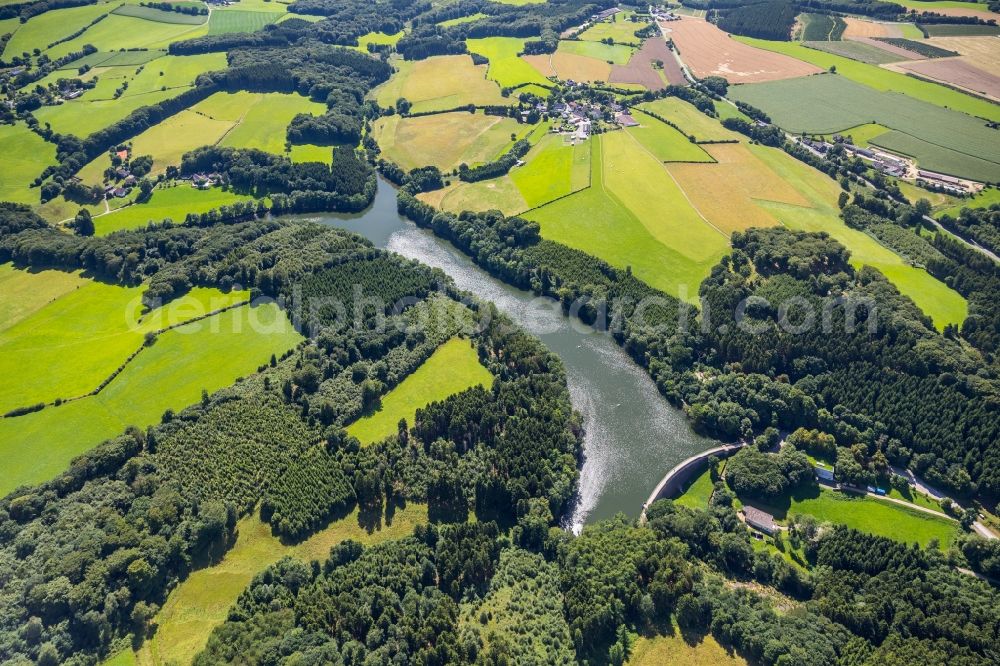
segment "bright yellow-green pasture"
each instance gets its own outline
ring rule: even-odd
[[[55,145],[47,142],[22,123],[11,125],[0,125],[0,154],[4,163],[0,171],[0,201],[10,201],[28,204],[39,204],[40,189],[30,187],[31,182],[44,171],[46,167],[55,164]]]
[[[511,142],[511,134],[522,135],[532,129],[509,118],[487,115],[482,113],[454,112],[450,113],[404,118],[397,115],[379,118],[373,125],[373,135],[387,158],[408,170],[421,166],[432,165],[449,172],[464,162],[470,166],[490,161],[499,156]]]
[[[1000,204],[1000,188],[994,187],[990,187],[985,189],[973,197],[959,200],[956,204],[936,213],[937,216],[947,214],[955,218],[959,216],[962,208],[985,208],[995,204]],[[933,202],[933,193],[925,193],[924,196]]]
[[[392,35],[387,35],[383,33],[375,32],[369,33],[358,38],[359,45],[356,49],[368,54],[368,44],[393,46],[405,35],[405,30]]]
[[[412,104],[412,112],[417,113],[450,109],[469,104],[480,106],[491,105],[507,105],[514,101],[510,98],[504,98],[497,83],[486,78],[487,69],[485,65],[474,65],[469,55],[438,56],[416,61],[397,61],[398,70],[391,79],[372,92],[379,105],[384,107],[395,106],[398,99],[404,98]]]
[[[153,155],[152,175],[156,175],[165,171],[167,166],[180,164],[183,154],[201,146],[215,144],[232,128],[231,123],[213,119],[188,109],[179,112],[135,137],[132,141],[132,154],[137,155]],[[108,161],[106,157],[102,155],[98,160]]]
[[[179,91],[175,89],[169,89],[165,91],[157,90],[149,93],[124,97],[116,100],[111,99],[88,101],[85,96],[56,106],[44,106],[33,113],[42,125],[49,124],[55,132],[66,134],[72,134],[83,138],[124,118],[138,108],[155,104],[177,95]]]
[[[559,42],[557,52],[561,52],[596,59],[613,64],[624,65],[628,63],[636,49],[631,47],[617,44],[611,45],[599,42],[583,41],[564,41]]]
[[[653,156],[661,162],[710,162],[714,161],[708,153],[676,129],[647,114],[635,110],[634,117],[641,125],[623,129],[634,138]]]
[[[301,145],[292,145],[290,153],[288,155],[291,160],[296,163],[307,162],[320,162],[328,164],[332,163],[332,148],[329,146],[320,146],[303,144]]]
[[[676,97],[668,97],[639,105],[640,109],[647,110],[676,124],[684,133],[701,141],[739,140],[742,136],[723,127],[719,121],[706,115],[690,104]],[[717,109],[728,105],[720,102],[715,105]]]
[[[15,56],[19,56],[26,52],[30,53],[36,48],[46,52],[49,44],[69,36],[103,14],[107,14],[117,6],[116,4],[103,3],[98,4],[52,10],[33,17],[27,22],[17,28],[3,51],[3,57],[8,60]],[[67,53],[75,49],[70,49]]]
[[[297,114],[323,115],[326,111],[326,106],[301,95],[293,94],[270,93],[256,95],[257,101],[250,105],[237,125],[229,131],[221,141],[221,145],[239,148],[254,148],[277,154],[284,154],[287,128]]]
[[[884,126],[876,123],[869,123],[846,129],[836,133],[845,137],[850,137],[854,144],[860,146],[868,146],[869,141],[886,132],[890,131],[890,128]],[[823,139],[830,140],[834,134],[826,134]]]
[[[5,495],[18,485],[37,483],[51,479],[67,467],[71,460],[104,440],[121,433],[128,424],[144,428],[158,421],[166,409],[178,410],[198,401],[202,390],[213,392],[254,371],[273,354],[280,355],[302,340],[282,311],[272,304],[256,307],[242,306],[161,334],[151,347],[144,349],[101,393],[15,418],[0,419],[0,456],[4,461],[4,474],[0,476],[0,495]],[[34,354],[61,357],[44,363],[33,360],[18,368],[15,376],[6,368],[3,376],[27,379],[25,368],[44,368],[46,373],[56,373],[66,380],[59,392],[66,395],[70,384],[80,384],[69,376],[81,365],[93,365],[90,359],[80,358],[81,344],[62,349],[59,356],[52,347],[53,340],[46,340]],[[111,335],[102,341],[114,351],[127,353],[135,350],[122,342],[126,335]],[[76,324],[85,314],[71,311],[58,322],[65,327]],[[98,347],[102,339],[90,343],[87,352],[108,356]],[[108,312],[111,318],[123,317],[120,310]],[[59,338],[55,322],[49,338]],[[94,307],[108,308],[98,297]],[[47,308],[21,324],[44,314]],[[17,326],[3,333],[7,337]],[[95,367],[88,370],[96,377]],[[22,395],[17,402],[28,399]]]
[[[626,666],[747,666],[746,660],[723,647],[710,633],[699,639],[695,645],[689,644],[675,627],[673,635],[662,635],[651,637],[639,637],[632,647]]]
[[[164,23],[137,18],[112,14],[86,30],[82,35],[54,47],[47,52],[53,59],[82,49],[84,45],[91,44],[100,51],[116,51],[120,49],[145,48],[154,49],[167,47],[172,42],[204,35],[208,32],[208,24],[194,25]]]
[[[72,273],[56,270],[23,270],[15,268],[11,263],[0,265],[0,332],[8,329],[60,297],[88,283],[77,271]]]
[[[911,298],[924,313],[931,317],[939,330],[949,323],[960,324],[968,315],[968,304],[963,297],[922,269],[907,264],[896,254],[862,232],[848,227],[838,216],[836,202],[840,189],[835,182],[779,150],[758,146],[750,146],[751,151],[810,201],[814,207],[807,208],[781,203],[762,201],[758,204],[773,214],[784,225],[794,229],[809,231],[825,231],[851,251],[851,261],[854,266],[869,265],[878,269],[905,295]]]
[[[16,407],[80,396],[94,389],[137,349],[142,345],[145,333],[183,322],[248,298],[248,292],[223,293],[213,289],[197,288],[185,296],[143,316],[141,298],[144,287],[123,287],[88,280],[78,288],[66,293],[0,333],[0,375],[18,379],[0,384],[0,414]],[[39,284],[45,279],[44,274],[19,276],[20,281]],[[0,301],[7,303],[16,298],[16,294],[0,296]],[[22,372],[31,367],[38,368],[38,372]]]
[[[524,158],[525,165],[512,170],[509,176],[516,186],[529,208],[534,208],[557,198],[585,188],[590,184],[590,147],[583,143],[574,145],[566,143],[562,136],[549,134],[534,146]]]
[[[642,22],[634,22],[628,19],[635,12],[621,12],[615,14],[612,21],[605,21],[594,24],[577,37],[581,40],[599,42],[610,37],[614,42],[619,43],[639,45],[642,40],[635,36],[635,32],[649,24]]]
[[[188,213],[201,213],[240,201],[251,199],[251,197],[234,193],[217,187],[206,190],[198,190],[185,181],[180,181],[171,186],[155,188],[149,201],[141,204],[134,204],[108,214],[94,218],[96,235],[104,235],[124,229],[132,229],[145,226],[149,221],[160,222],[168,218],[177,223],[183,223]]]
[[[204,648],[213,629],[225,621],[229,609],[258,572],[285,556],[289,556],[308,561],[325,561],[331,548],[341,541],[352,539],[367,546],[409,536],[416,525],[428,523],[426,505],[410,504],[392,514],[392,522],[372,532],[360,526],[357,511],[333,523],[303,542],[294,546],[286,546],[271,534],[270,527],[255,515],[242,518],[237,524],[238,540],[218,564],[194,572],[172,591],[155,620],[158,626],[157,633],[136,653],[137,661],[142,666],[178,663],[188,664]]]
[[[400,419],[406,419],[408,424],[412,424],[416,410],[432,402],[444,399],[451,395],[479,385],[491,387],[493,378],[490,373],[480,362],[476,351],[468,340],[455,337],[444,343],[414,372],[383,397],[377,411],[361,418],[348,426],[347,432],[365,444],[379,441],[396,432]]]
[[[479,20],[487,17],[487,15],[480,12],[478,12],[473,14],[443,21],[437,24],[443,27],[449,27]]]
[[[533,67],[517,55],[523,51],[525,40],[516,38],[504,37],[489,37],[478,39],[467,39],[466,44],[470,52],[479,54],[489,59],[490,63],[487,76],[498,83],[502,87],[512,87],[522,84],[534,83],[547,87],[551,86],[552,82],[547,79]]]
[[[930,103],[994,121],[1000,121],[1000,107],[984,99],[974,97],[940,85],[847,58],[805,47],[795,42],[781,42],[736,36],[732,37],[737,40],[752,46],[784,54],[823,68],[835,67],[837,73],[856,82],[881,91],[896,91]]]

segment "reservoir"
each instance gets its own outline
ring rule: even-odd
[[[572,528],[577,531],[586,523],[607,518],[619,512],[637,518],[649,493],[674,465],[694,454],[718,445],[716,441],[694,434],[683,412],[666,403],[647,374],[628,357],[609,334],[598,332],[562,314],[557,302],[507,285],[476,266],[471,259],[449,243],[397,214],[394,187],[381,179],[375,201],[365,212],[357,215],[324,214],[307,218],[344,228],[369,238],[375,245],[445,271],[459,287],[491,302],[538,338],[564,362],[574,409],[582,414],[585,429],[584,462],[581,471],[578,501],[572,516]]]

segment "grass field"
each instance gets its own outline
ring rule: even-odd
[[[254,148],[277,154],[283,154],[286,142],[286,131],[293,118],[299,114],[323,115],[326,111],[326,106],[299,94],[255,93],[255,100],[246,107],[245,112],[238,124],[225,135],[220,145],[241,148]],[[222,95],[228,93],[216,93]]]
[[[474,65],[468,54],[467,55],[438,56],[416,61],[400,61],[396,63],[399,71],[388,81],[373,91],[373,95],[382,107],[394,106],[399,98],[404,98],[410,102],[414,113],[452,109],[462,105],[473,104],[478,106],[511,104],[514,100],[502,97],[499,85],[486,78],[487,67]]]
[[[707,509],[714,487],[710,466],[706,466],[703,470],[691,479],[682,487],[681,494],[674,499],[675,503],[694,509]]]
[[[543,236],[596,256],[619,268],[631,267],[637,277],[660,289],[693,302],[697,301],[697,286],[728,248],[727,238],[702,220],[661,164],[641,147],[635,139],[625,132],[615,132],[591,138],[591,187],[526,213],[525,217],[539,222]]]
[[[829,133],[822,135],[825,140],[832,140],[833,134],[839,134],[845,137],[850,137],[855,146],[868,146],[870,141],[878,136],[890,131],[888,127],[875,123],[867,123],[842,130],[838,132]]]
[[[187,109],[176,114],[136,136],[132,141],[133,155],[153,155],[152,176],[164,172],[167,166],[180,164],[183,154],[198,147],[217,143],[232,127],[231,123],[210,118],[191,109]],[[105,156],[97,158],[107,160]]]
[[[48,166],[55,164],[55,145],[47,142],[22,123],[11,125],[0,125],[0,155],[3,155],[3,167],[0,171],[0,201],[10,201],[28,204],[39,204],[40,190],[30,188],[31,182]]]
[[[96,4],[83,6],[52,10],[33,17],[16,29],[3,51],[3,57],[8,60],[13,57],[32,52],[35,47],[46,51],[49,44],[67,37],[88,24],[99,16],[109,13],[116,6],[111,4]]]
[[[487,17],[487,15],[480,12],[478,12],[473,14],[443,21],[437,24],[443,27],[448,27],[476,21]]]
[[[891,91],[903,93],[912,98],[990,120],[1000,122],[1000,106],[939,85],[839,56],[807,48],[798,43],[769,41],[745,37],[732,37],[738,41],[760,48],[791,56],[825,69],[835,66],[838,74],[855,82],[882,91]]]
[[[899,131],[886,133],[878,137],[878,144],[890,149],[905,143],[905,153],[914,156],[920,164],[933,169],[948,165],[948,173],[989,182],[1000,180],[1000,142],[996,141],[995,131],[987,128],[982,120],[896,93],[880,92],[838,75],[824,75],[734,87],[730,92],[731,96],[762,109],[770,115],[774,122],[790,132],[830,133],[868,123],[877,123]],[[895,136],[905,133],[907,138]]]
[[[947,214],[953,217],[957,218],[960,213],[962,208],[986,208],[993,204],[1000,203],[1000,188],[994,187],[985,189],[974,197],[960,200],[956,204],[943,209],[935,213],[936,216]],[[930,199],[933,193],[927,193],[926,198]]]
[[[94,219],[96,235],[105,235],[124,229],[132,229],[144,226],[151,221],[160,222],[168,218],[177,223],[182,223],[188,213],[201,213],[240,201],[252,198],[215,187],[207,190],[197,190],[184,181],[173,186],[155,189],[149,201],[145,203],[132,205]]]
[[[455,112],[408,118],[403,118],[397,115],[380,118],[373,125],[373,134],[386,156],[407,170],[430,164],[448,172],[463,163],[471,165],[492,160],[510,144],[510,134],[525,132],[524,127],[512,119],[486,115],[482,113]]]
[[[669,164],[667,168],[696,209],[716,228],[728,235],[735,231],[742,231],[750,227],[765,227],[778,225],[777,219],[758,204],[763,201],[774,201],[808,209],[814,205],[765,163],[744,144],[716,144],[703,147],[717,162],[713,164]]]
[[[490,60],[487,77],[495,81],[502,87],[512,87],[522,84],[534,83],[547,87],[551,86],[551,82],[518,55],[523,49],[525,40],[516,38],[504,37],[491,37],[479,39],[466,39],[467,48],[470,52],[482,55]]]
[[[359,419],[347,427],[347,433],[357,438],[364,444],[377,442],[396,432],[399,420],[405,418],[411,426],[416,410],[432,402],[444,399],[451,395],[479,385],[489,388],[492,384],[493,378],[489,371],[481,365],[476,351],[467,340],[455,337],[444,343],[414,372],[383,397],[378,410]]]
[[[167,47],[171,42],[203,35],[208,31],[208,25],[192,25],[163,23],[137,18],[112,14],[89,28],[81,35],[67,42],[62,43],[45,52],[54,59],[80,49],[87,44],[91,44],[100,51],[111,51],[123,49],[142,48],[154,49]]]
[[[379,45],[386,45],[393,46],[402,38],[405,32],[401,31],[392,35],[376,32],[369,33],[358,38],[359,44],[356,49],[368,54],[368,44]]]
[[[740,139],[741,135],[723,127],[719,121],[706,115],[690,104],[676,97],[668,97],[638,105],[640,109],[652,112],[673,122],[687,134],[700,141],[714,141]],[[739,113],[739,111],[725,103],[718,103],[715,108],[728,107]]]
[[[331,524],[300,544],[287,547],[271,534],[270,527],[256,516],[243,517],[237,525],[238,535],[236,543],[219,564],[196,571],[172,591],[155,619],[158,629],[153,638],[145,643],[135,656],[140,665],[187,664],[203,649],[213,629],[226,620],[229,609],[258,572],[285,556],[289,556],[308,561],[325,561],[331,548],[341,541],[352,539],[367,546],[409,536],[415,526],[428,522],[426,505],[410,504],[404,508],[396,510],[391,522],[372,532],[359,525],[357,511]]]
[[[564,41],[559,42],[557,51],[596,59],[614,64],[626,65],[637,49],[617,44],[610,45],[599,42],[585,41]]]
[[[456,180],[449,186],[440,190],[418,194],[419,199],[439,209],[456,213],[464,211],[479,212],[490,210],[498,210],[509,216],[521,213],[529,208],[517,186],[508,175],[493,179],[469,183]]]
[[[72,273],[55,270],[21,270],[8,263],[0,265],[0,326],[0,332],[5,331],[57,299],[90,282],[77,272]]]
[[[857,530],[907,543],[916,543],[924,547],[933,539],[937,539],[941,548],[946,549],[958,535],[961,530],[956,522],[930,515],[907,507],[866,496],[840,492],[815,486],[800,491],[796,496],[789,495],[769,503],[754,501],[748,503],[768,511],[780,520],[795,514],[810,514],[820,521],[842,524]]]
[[[42,482],[60,474],[73,458],[104,440],[120,433],[128,424],[143,428],[159,421],[165,409],[178,410],[199,400],[202,390],[212,392],[229,385],[239,377],[253,372],[274,353],[279,355],[302,340],[275,304],[252,308],[244,306],[166,332],[140,354],[99,394],[19,417],[0,420],[0,456],[4,461],[4,473],[0,479],[0,495],[6,494],[18,485]],[[82,364],[90,364],[90,379],[99,374],[90,359],[48,346],[32,350],[30,363],[36,363],[41,354],[60,358],[58,367],[46,362],[42,367],[58,369],[60,394],[70,394],[69,385],[84,384],[69,375]],[[122,341],[129,336],[121,335],[103,340],[89,340],[88,352],[107,356],[102,344],[117,354],[133,352],[142,339],[130,348]],[[70,311],[58,323],[79,322],[84,314]],[[20,386],[16,402],[28,402],[27,387]],[[45,312],[48,308],[2,334],[6,336]],[[122,316],[120,311],[110,313],[113,322]],[[109,370],[125,359],[120,355]],[[3,365],[12,363],[5,353]],[[92,381],[85,389],[97,388]],[[22,371],[17,376],[28,379]]]
[[[126,117],[135,109],[157,103],[177,95],[179,90],[154,91],[148,94],[123,97],[117,100],[102,100],[90,102],[83,97],[57,106],[47,106],[39,109],[33,113],[42,125],[50,124],[53,130],[60,133],[73,134],[83,138]]]
[[[711,634],[704,635],[695,645],[689,644],[675,628],[675,633],[669,636],[663,635],[652,637],[639,637],[632,646],[631,654],[626,662],[626,666],[746,666],[746,660],[722,647]]]
[[[851,251],[851,262],[853,266],[870,265],[879,270],[905,295],[911,298],[922,311],[933,319],[939,331],[948,323],[960,324],[968,315],[968,304],[964,298],[922,269],[907,264],[896,254],[876,241],[870,236],[846,226],[838,215],[836,200],[841,190],[836,183],[823,174],[810,168],[779,150],[758,146],[749,146],[750,150],[771,169],[808,199],[813,207],[805,208],[782,203],[762,201],[758,203],[787,227],[807,231],[825,231]]]
[[[642,40],[633,33],[649,24],[641,22],[633,22],[627,19],[635,12],[621,12],[615,14],[612,22],[601,22],[594,24],[578,36],[579,40],[599,42],[610,37],[615,43],[639,45]]]
[[[262,11],[247,11],[239,9],[226,9],[228,10],[213,11],[210,18],[208,28],[208,34],[213,35],[244,32],[254,32],[262,29],[267,25],[274,23],[282,16],[282,12]],[[284,6],[275,3],[279,8]]]
[[[699,146],[691,141],[683,134],[676,129],[647,114],[636,111],[633,116],[641,125],[623,129],[633,137],[652,155],[661,162],[712,162],[713,158]]]
[[[328,164],[332,163],[332,147],[328,146],[320,146],[304,144],[300,145],[292,145],[291,150],[288,154],[289,158],[294,162],[298,163],[305,162],[320,162]]]
[[[159,22],[192,25],[200,25],[204,23],[208,20],[208,16],[204,14],[199,14],[195,15],[172,11],[167,11],[145,6],[125,4],[112,11],[114,15],[129,16]]]
[[[993,25],[971,24],[921,24],[921,26],[930,37],[957,37],[980,36],[995,36],[1000,35],[1000,27]]]

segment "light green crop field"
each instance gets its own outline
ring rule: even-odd
[[[208,16],[204,14],[190,14],[179,12],[162,10],[151,7],[126,4],[114,10],[114,15],[129,16],[158,22],[193,25],[200,25],[204,23],[208,20]]]
[[[90,282],[77,272],[70,273],[57,270],[21,270],[9,263],[0,265],[0,322],[0,332],[5,331],[57,299]]]
[[[552,86],[551,82],[527,62],[517,55],[523,51],[525,40],[516,38],[504,37],[490,37],[479,39],[466,39],[468,51],[482,55],[490,60],[487,78],[495,81],[502,87],[511,87],[523,84],[534,83],[547,87]]]
[[[117,231],[142,227],[151,221],[160,222],[168,218],[177,223],[183,222],[188,213],[201,213],[240,201],[248,200],[253,197],[236,193],[217,187],[206,190],[199,190],[184,182],[179,182],[174,186],[156,188],[149,201],[141,204],[134,204],[105,215],[97,216],[94,220],[97,235],[106,235]]]
[[[529,208],[517,186],[508,175],[493,179],[468,183],[456,180],[444,189],[418,195],[419,199],[439,209],[455,213],[459,213],[463,211],[480,212],[491,210],[498,210],[508,216],[519,214]]]
[[[293,118],[299,114],[321,115],[326,112],[326,106],[301,95],[295,94],[268,93],[257,95],[257,101],[247,108],[245,114],[236,126],[226,133],[219,145],[241,148],[254,148],[277,154],[283,154],[286,142],[286,131]]]
[[[899,94],[880,92],[838,75],[824,74],[786,80],[736,86],[729,92],[731,97],[746,102],[767,112],[775,123],[791,132],[829,133],[868,123],[878,123],[898,131],[880,135],[876,143],[890,149],[895,145],[927,167],[947,165],[949,173],[982,181],[1000,181],[1000,141],[996,140],[995,130],[989,129],[982,120]]]
[[[787,496],[770,504],[757,501],[748,503],[768,511],[780,519],[796,514],[809,514],[821,521],[842,524],[860,531],[907,543],[916,543],[925,548],[932,539],[936,539],[942,549],[946,549],[961,533],[957,522],[933,516],[911,508],[863,495],[856,495],[817,487],[813,487],[800,492],[798,496]]]
[[[839,134],[845,137],[850,137],[855,145],[862,146],[868,146],[873,139],[889,131],[889,128],[876,123],[868,123],[849,128],[833,133],[829,133],[822,135],[825,140],[832,140],[833,134]]]
[[[635,48],[618,44],[610,45],[599,42],[583,41],[570,41],[564,40],[559,42],[557,51],[604,61],[609,61],[613,64],[626,65],[636,50]]]
[[[971,2],[959,0],[895,0],[897,4],[901,5],[909,9],[914,9],[918,11],[934,11],[940,9],[958,8],[961,9],[977,9],[986,12],[988,9],[985,3]]]
[[[813,232],[824,231],[851,251],[851,262],[853,266],[869,265],[879,270],[905,295],[911,298],[922,311],[933,319],[937,329],[942,330],[947,323],[960,324],[968,316],[968,303],[962,296],[920,268],[906,264],[901,257],[862,232],[848,227],[838,216],[835,202],[840,190],[836,183],[818,171],[814,170],[781,151],[760,146],[749,146],[750,150],[812,203],[813,209],[762,200],[757,204],[770,212],[784,225],[794,229]]]
[[[652,112],[673,122],[687,134],[693,136],[699,141],[741,140],[741,135],[723,127],[719,121],[706,115],[690,104],[676,97],[668,97],[651,102],[640,104],[638,108]],[[717,110],[730,105],[722,103],[716,103]],[[738,112],[734,107],[729,107]]]
[[[8,59],[26,52],[30,53],[36,48],[46,51],[48,45],[60,39],[67,37],[88,24],[99,16],[109,13],[117,5],[111,4],[96,4],[53,10],[33,17],[16,29],[3,51],[3,59]]]
[[[217,120],[227,121],[235,123],[243,116],[247,108],[256,102],[260,93],[254,93],[246,91],[239,91],[235,92],[223,92],[214,94],[192,107],[191,110]]]
[[[271,534],[270,526],[255,515],[242,518],[237,525],[237,541],[218,564],[194,572],[171,592],[155,619],[158,629],[152,639],[146,641],[135,657],[138,664],[189,664],[205,646],[213,629],[225,621],[229,610],[256,574],[285,556],[293,557],[306,561],[325,561],[331,548],[341,541],[352,539],[367,546],[409,536],[416,526],[428,522],[426,505],[410,504],[394,512],[392,521],[373,531],[360,526],[356,510],[297,545],[287,546]]]
[[[878,90],[903,93],[912,98],[990,120],[1000,122],[1000,107],[986,100],[974,97],[943,86],[847,58],[807,48],[798,43],[763,40],[746,37],[732,36],[736,40],[752,46],[784,54],[826,69],[834,65],[838,74],[855,82]],[[746,86],[736,86],[730,92],[738,92]]]
[[[358,38],[359,44],[357,50],[367,53],[369,44],[376,45],[385,45],[394,46],[404,35],[406,31],[401,31],[392,35],[376,32],[369,33]]]
[[[443,27],[448,27],[476,21],[487,17],[487,15],[480,12],[478,12],[473,14],[443,21],[437,24]]]
[[[124,118],[138,108],[155,104],[177,95],[181,91],[174,89],[126,97],[115,100],[86,101],[86,96],[55,106],[44,106],[33,113],[42,125],[48,123],[55,132],[75,135],[83,138]]]
[[[691,142],[687,137],[676,129],[649,115],[636,110],[633,117],[642,124],[638,126],[625,128],[626,132],[636,139],[644,148],[658,160],[662,162],[714,162],[713,158],[696,144]]]
[[[441,111],[469,104],[482,105],[511,105],[515,100],[511,98],[504,98],[497,83],[486,78],[487,69],[485,65],[474,65],[469,55],[438,56],[416,61],[400,61],[396,63],[398,70],[390,79],[371,93],[382,107],[395,106],[398,98],[404,98],[412,104],[411,112]]]
[[[747,666],[748,662],[737,654],[726,649],[709,633],[693,645],[687,642],[676,627],[673,634],[650,637],[640,636],[631,647],[631,651],[625,666]]]
[[[0,153],[3,157],[3,166],[0,170],[0,201],[10,201],[28,204],[38,204],[40,197],[40,189],[30,187],[31,182],[44,171],[46,167],[55,164],[55,145],[47,142],[22,123],[11,125],[0,125]]]
[[[480,362],[476,351],[468,340],[456,337],[444,343],[415,371],[384,396],[376,412],[358,419],[347,427],[347,433],[357,438],[364,444],[377,442],[396,432],[400,419],[406,419],[408,424],[412,424],[416,410],[436,401],[442,400],[452,395],[480,385],[489,388],[494,378]]]
[[[267,25],[274,23],[283,15],[279,12],[261,11],[248,11],[237,9],[230,9],[222,11],[213,11],[208,24],[208,34],[213,35],[244,32],[254,32],[262,29]]]
[[[986,208],[993,204],[1000,204],[1000,188],[995,187],[985,188],[982,192],[971,198],[959,200],[957,204],[936,212],[936,216],[947,214],[955,218],[959,216],[962,208]],[[930,193],[926,193],[925,197],[930,199]]]
[[[972,24],[922,24],[922,26],[930,37],[949,37],[994,36],[1000,35],[1000,27],[994,25]]]
[[[166,332],[150,347],[144,350],[99,394],[15,418],[0,419],[0,456],[4,461],[4,473],[0,479],[0,495],[5,495],[18,485],[36,483],[51,479],[65,469],[72,459],[101,442],[120,433],[129,425],[144,428],[159,421],[166,409],[178,410],[198,401],[202,390],[213,392],[254,371],[273,354],[280,355],[302,340],[283,313],[274,303],[256,307],[243,306]],[[59,374],[67,374],[84,359],[64,355]],[[127,349],[115,338],[114,349],[129,352],[135,349]],[[38,354],[48,349],[35,351],[30,362],[34,364]],[[61,324],[76,323],[77,319],[62,319]],[[46,363],[39,367],[54,368]]]
[[[145,333],[190,320],[211,311],[249,298],[248,292],[223,293],[213,289],[198,288],[181,298],[143,316],[141,298],[144,287],[124,287],[89,281],[34,312],[0,334],[0,375],[19,378],[0,386],[0,413],[19,407],[80,396],[94,389],[137,349],[142,345]],[[44,372],[20,372],[18,368],[45,368]],[[4,293],[2,300],[6,303],[11,297]],[[35,282],[44,278],[32,274]]]
[[[614,15],[614,20],[610,22],[600,22],[593,25],[577,37],[581,40],[599,42],[610,37],[615,43],[632,44],[638,46],[642,40],[635,36],[635,32],[650,24],[642,22],[632,22],[629,18],[635,12],[625,11]]]
[[[54,59],[81,49],[84,45],[91,44],[100,51],[112,51],[121,49],[142,48],[156,49],[165,48],[172,42],[204,35],[208,29],[207,25],[190,25],[165,23],[112,14],[101,21],[87,29],[83,34],[67,42],[62,43],[45,52]]]
[[[12,34],[20,28],[21,24],[19,19],[15,17],[16,18],[4,19],[0,19],[0,36],[8,34]],[[19,55],[13,53],[11,55]]]
[[[523,132],[525,127],[510,118],[486,115],[482,113],[455,112],[424,116],[403,118],[397,115],[379,118],[373,125],[373,135],[388,158],[408,170],[422,166],[431,165],[449,171],[464,163],[471,166],[495,159],[510,143],[510,135]]]
[[[141,71],[130,78],[129,85],[122,97],[152,92],[157,90],[192,86],[199,75],[207,72],[226,69],[227,63],[225,53],[210,53],[188,56],[163,56],[144,65]],[[133,73],[138,68],[132,67]]]
[[[746,121],[750,121],[750,118],[733,105],[728,103],[720,102],[715,105],[720,121],[729,118],[738,118]]]
[[[590,185],[590,147],[585,143],[573,145],[567,144],[562,136],[549,134],[534,146],[524,158],[525,165],[511,171],[509,177],[516,185],[528,208],[534,208],[574,192],[581,190]]]
[[[728,238],[708,225],[689,204],[681,191],[662,165],[625,132],[615,132],[591,138],[591,187],[526,213],[524,217],[539,222],[542,236],[598,257],[619,268],[631,267],[635,275],[655,287],[696,304],[698,286],[728,249]]]

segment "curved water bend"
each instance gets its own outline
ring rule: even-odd
[[[638,517],[644,500],[666,470],[692,455],[717,445],[713,440],[697,436],[691,429],[684,414],[664,400],[647,374],[626,355],[609,335],[595,332],[578,321],[564,316],[556,302],[512,287],[489,275],[448,242],[400,217],[396,210],[394,189],[381,182],[374,205],[359,216],[326,215],[319,218],[322,222],[349,229],[369,238],[378,246],[444,270],[460,288],[492,302],[515,321],[539,337],[549,349],[558,355],[565,365],[573,405],[583,416],[585,431],[585,460],[581,471],[579,500],[572,517],[572,526],[577,532],[585,523],[610,517],[619,512]]]

